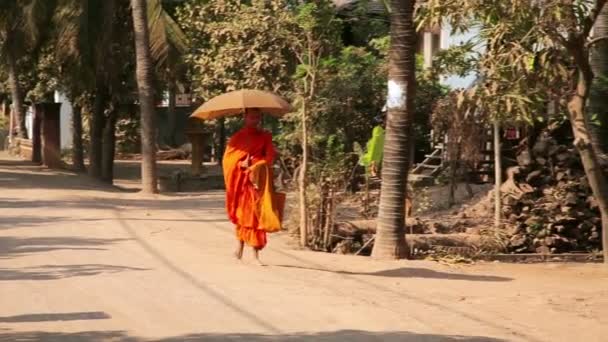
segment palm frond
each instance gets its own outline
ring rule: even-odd
[[[150,35],[150,47],[152,56],[158,65],[166,65],[171,54],[176,54],[180,55],[186,52],[188,48],[187,39],[185,35],[177,23],[163,8],[161,0],[148,0],[148,23]]]
[[[57,5],[57,0],[30,0],[21,2],[26,2],[22,9],[24,26],[22,28],[23,32],[28,36],[32,46],[38,46],[42,44],[46,37],[50,32],[49,25],[53,16],[53,13]]]

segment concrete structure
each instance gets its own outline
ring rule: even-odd
[[[61,103],[60,114],[60,120],[61,142],[61,149],[67,149],[72,147],[72,106],[70,102],[67,97],[63,94],[56,91],[54,97],[56,103]]]
[[[439,51],[464,44],[475,39],[479,33],[479,29],[475,27],[471,28],[466,32],[462,33],[452,33],[452,28],[446,24],[444,26],[423,31],[419,35],[419,52],[424,56],[424,64],[427,68],[432,66],[432,61]],[[464,77],[456,76],[443,77],[441,82],[452,89],[465,88],[470,87],[477,78],[476,74],[472,73]]]
[[[54,97],[54,101],[61,104],[59,116],[59,120],[61,136],[60,147],[62,150],[71,148],[72,144],[72,110],[71,103],[64,94],[56,91]],[[25,118],[25,122],[27,130],[27,137],[31,139],[34,135],[34,106],[27,107]]]

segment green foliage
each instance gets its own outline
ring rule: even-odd
[[[280,0],[264,1],[256,0],[246,3],[236,0],[220,0],[216,1],[189,1],[176,11],[178,21],[185,33],[191,50],[186,54],[185,59],[190,68],[190,74],[195,94],[202,99],[207,99],[224,92],[242,88],[267,89],[278,91],[288,88],[290,82],[289,61],[289,48],[293,41],[293,19],[285,8],[285,2]]]
[[[53,48],[50,44],[47,44],[41,51],[34,62],[24,75],[30,79],[30,84],[23,89],[29,90],[25,99],[32,103],[50,102],[54,102],[53,95],[58,86],[60,73],[56,61]]]
[[[529,123],[539,119],[548,101],[569,96],[570,86],[575,73],[572,51],[568,51],[567,39],[584,39],[591,29],[589,13],[594,2],[590,0],[571,1],[551,0],[539,2],[520,0],[505,2],[495,2],[491,5],[483,1],[454,0],[430,0],[420,10],[420,25],[429,25],[447,22],[458,32],[465,31],[470,28],[480,28],[477,48],[484,51],[478,55],[465,54],[473,49],[472,43],[445,52],[443,57],[447,63],[458,61],[452,70],[446,70],[457,74],[469,71],[471,66],[476,67],[481,79],[473,88],[462,93],[459,103],[505,121],[521,121]]]

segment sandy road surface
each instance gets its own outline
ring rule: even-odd
[[[133,192],[97,185],[83,176],[43,170],[0,154],[0,341],[304,341],[606,341],[608,337],[608,270],[600,265],[525,265],[483,264],[454,267],[419,261],[380,262],[362,258],[296,251],[288,246],[286,236],[271,236],[271,243],[263,256],[269,267],[257,267],[249,263],[250,253],[241,264],[231,257],[234,242],[232,228],[224,219],[222,192],[210,192],[198,195],[145,197]]]

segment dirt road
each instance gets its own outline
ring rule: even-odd
[[[241,264],[232,258],[234,243],[232,227],[225,220],[222,192],[193,195],[144,197],[132,191],[99,185],[82,176],[45,170],[0,155],[0,341],[293,341],[605,341],[608,334],[608,270],[600,265],[527,265],[481,264],[470,266],[447,266],[421,261],[380,262],[361,257],[352,257],[297,251],[288,246],[287,236],[275,235],[263,256],[268,267],[258,267],[249,263],[250,253]]]

